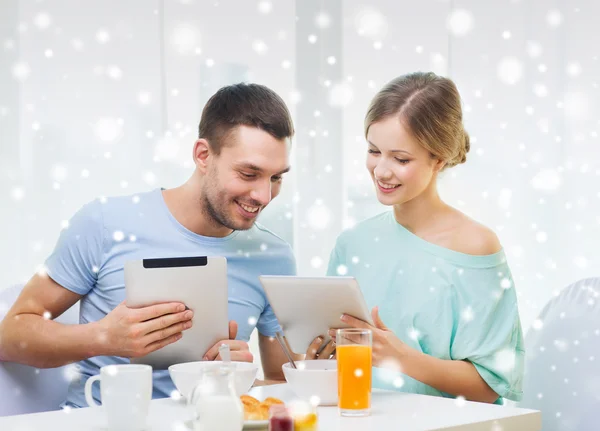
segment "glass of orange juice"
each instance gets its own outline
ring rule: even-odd
[[[336,348],[338,375],[338,406],[341,416],[366,416],[370,415],[371,403],[372,361],[372,331],[367,329],[338,329],[336,335]]]

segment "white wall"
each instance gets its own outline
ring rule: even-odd
[[[600,15],[600,3],[593,1],[506,0],[501,2],[424,0],[415,2],[397,0],[328,2],[313,0],[301,4],[291,1],[116,1],[53,1],[7,0],[0,5],[0,286],[27,279],[51,251],[63,223],[84,203],[98,195],[126,194],[159,186],[173,187],[191,174],[190,153],[203,103],[219,86],[247,78],[270,86],[284,97],[296,115],[295,172],[287,178],[283,193],[272,205],[261,221],[294,244],[302,274],[324,274],[330,248],[342,228],[380,211],[364,168],[365,143],[362,137],[362,120],[369,101],[377,89],[394,76],[416,70],[433,70],[455,79],[464,98],[466,126],[473,139],[467,164],[446,172],[439,185],[447,201],[496,230],[505,246],[516,279],[523,324],[527,328],[553,292],[582,277],[598,275],[600,227],[600,107],[598,102],[600,67],[596,17]],[[457,23],[453,32],[446,28],[451,11],[464,10],[469,13],[453,15]]]

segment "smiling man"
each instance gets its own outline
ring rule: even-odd
[[[141,258],[205,255],[224,256],[228,261],[230,340],[222,341],[229,344],[233,360],[253,361],[247,342],[254,328],[258,328],[260,350],[266,379],[281,379],[281,364],[287,361],[278,344],[272,338],[280,327],[258,280],[260,274],[295,275],[295,262],[290,245],[255,222],[260,213],[280,192],[283,174],[289,170],[289,153],[294,130],[290,114],[283,100],[269,88],[255,84],[237,84],[221,88],[205,105],[199,125],[199,134],[193,149],[194,171],[189,180],[179,187],[93,201],[78,211],[62,233],[54,251],[46,262],[47,273],[33,276],[0,326],[1,349],[0,360],[19,362],[37,367],[54,367],[76,362],[81,377],[72,382],[65,405],[77,407],[86,406],[83,390],[86,379],[99,372],[100,367],[110,364],[127,363],[131,357],[143,356],[178,340],[182,332],[191,326],[192,311],[177,303],[156,305],[136,310],[124,306],[125,291],[123,268],[126,261]],[[174,388],[167,371],[154,371],[154,397],[168,397]],[[64,325],[49,319],[60,315],[77,301],[81,301],[80,325]],[[219,342],[200,359],[217,360]],[[99,400],[99,390],[94,386],[94,397]]]

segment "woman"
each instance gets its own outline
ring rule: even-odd
[[[470,147],[468,135],[463,127],[460,97],[454,82],[431,73],[414,73],[394,79],[375,96],[368,110],[365,121],[365,133],[368,144],[367,167],[373,180],[379,201],[393,209],[360,223],[356,227],[341,234],[332,253],[328,270],[329,275],[348,275],[356,277],[372,311],[375,327],[349,316],[343,316],[342,320],[354,327],[371,329],[373,333],[374,386],[416,393],[444,396],[461,396],[474,401],[501,403],[503,398],[517,401],[521,398],[524,346],[513,280],[501,245],[493,232],[444,202],[436,191],[439,172],[465,162]]]

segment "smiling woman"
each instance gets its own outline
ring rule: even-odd
[[[350,316],[343,316],[342,320],[353,327],[371,329],[373,333],[373,364],[377,369],[373,376],[375,386],[440,396],[462,396],[475,401],[500,402],[503,397],[520,400],[523,368],[523,340],[513,280],[502,248],[493,232],[442,201],[436,188],[439,171],[465,161],[470,142],[463,128],[460,97],[453,81],[430,73],[414,73],[394,79],[373,98],[365,119],[365,133],[368,141],[367,168],[375,185],[379,202],[393,209],[359,223],[356,227],[341,234],[332,253],[328,271],[329,275],[339,275],[339,268],[344,268],[344,273],[357,278],[368,304],[373,308],[373,326]]]

